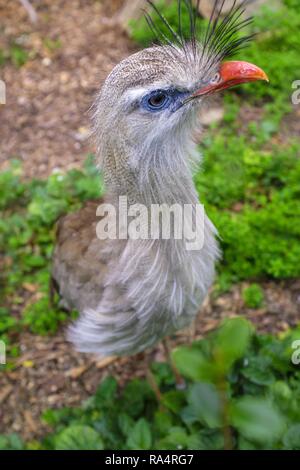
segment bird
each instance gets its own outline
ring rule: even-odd
[[[191,324],[195,319],[214,281],[217,262],[221,256],[217,231],[205,212],[203,216],[203,244],[197,250],[187,250],[185,240],[175,238],[173,231],[170,238],[140,239],[128,236],[128,232],[116,238],[100,239],[97,233],[98,222],[104,219],[104,212],[98,207],[114,207],[117,218],[123,210],[119,205],[120,199],[125,198],[129,207],[144,207],[150,210],[154,205],[181,206],[199,204],[199,197],[193,181],[193,173],[201,158],[194,136],[200,125],[198,116],[209,96],[237,85],[260,80],[269,81],[266,73],[255,64],[229,59],[252,40],[252,36],[245,32],[252,19],[244,17],[246,2],[236,4],[222,17],[223,0],[215,0],[211,17],[207,25],[199,31],[198,8],[194,9],[191,0],[178,0],[178,28],[171,26],[153,1],[148,1],[153,13],[145,12],[145,17],[155,37],[154,44],[131,55],[120,62],[106,78],[96,98],[92,114],[97,164],[102,173],[106,190],[102,200],[89,201],[83,208],[60,219],[57,226],[57,236],[52,265],[52,278],[65,309],[78,309],[80,316],[68,329],[68,338],[78,351],[101,356],[130,356],[154,347],[158,342]],[[188,37],[182,31],[184,8],[189,13],[190,31]]]

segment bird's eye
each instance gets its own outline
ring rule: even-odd
[[[153,93],[148,99],[147,103],[150,109],[153,110],[160,110],[164,108],[169,101],[169,97],[168,97],[167,93],[166,93],[162,91],[158,91],[158,92]]]

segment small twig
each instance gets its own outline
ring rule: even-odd
[[[173,360],[171,353],[171,348],[170,343],[168,338],[165,338],[162,342],[165,352],[166,358],[169,364],[174,375],[177,388],[177,389],[182,390],[186,388],[186,384],[184,379],[183,378],[180,374],[178,369],[177,369],[176,365]]]
[[[21,3],[26,10],[30,19],[30,20],[32,23],[36,23],[38,19],[37,13],[36,12],[34,8],[29,1],[30,0],[20,0]]]
[[[116,356],[108,356],[110,357],[105,357],[100,360],[97,360],[96,365],[97,369],[103,369],[109,366],[109,365],[113,364],[119,360],[120,360],[120,358]]]
[[[218,390],[221,402],[222,410],[223,428],[224,446],[224,450],[233,450],[234,445],[233,442],[232,430],[231,429],[229,419],[229,405],[227,396],[226,391],[226,380],[223,378],[221,378],[218,384]]]
[[[162,406],[162,395],[160,390],[158,386],[154,376],[149,365],[146,375],[147,379],[149,384],[152,389],[159,404]]]

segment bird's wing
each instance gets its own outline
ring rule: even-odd
[[[96,211],[101,201],[93,201],[88,203],[80,210],[61,218],[57,225],[57,239],[53,257],[53,263],[52,272],[53,280],[61,297],[61,305],[69,310],[74,309],[78,310],[81,314],[76,323],[69,328],[68,339],[73,342],[79,351],[95,353],[103,355],[119,354],[140,348],[146,343],[140,332],[135,313],[120,283],[110,276],[112,270],[116,276],[118,269],[111,269],[111,262],[119,259],[124,243],[117,240],[111,244],[97,238],[96,231],[96,226],[100,219],[96,215]]]
[[[89,201],[83,208],[60,219],[57,225],[57,237],[56,244],[53,256],[52,276],[61,297],[63,306],[68,309],[76,309],[81,311],[85,308],[95,308],[101,298],[103,291],[103,282],[107,268],[106,260],[101,250],[103,242],[96,237],[96,226],[99,221],[99,217],[96,217],[96,211],[101,201],[97,201]]]

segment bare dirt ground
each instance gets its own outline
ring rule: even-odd
[[[26,13],[16,0],[9,2],[0,0],[0,48],[17,38],[30,52],[30,60],[19,70],[9,63],[0,69],[1,77],[7,84],[7,104],[0,109],[0,171],[7,167],[12,157],[22,158],[26,177],[46,177],[55,168],[69,169],[75,166],[80,166],[93,147],[89,140],[89,120],[88,111],[101,81],[118,61],[135,49],[125,34],[107,21],[121,5],[121,0],[108,1],[82,0],[43,0],[38,8],[39,22],[34,27],[30,24]],[[143,377],[150,354],[120,360],[110,365],[106,365],[90,357],[76,353],[66,341],[62,329],[55,337],[39,337],[26,332],[21,333],[19,339],[21,354],[13,370],[0,375],[0,433],[18,432],[27,440],[43,435],[48,429],[39,419],[42,411],[50,407],[75,406],[94,392],[102,378],[110,374],[116,375],[122,385],[133,376]],[[244,314],[256,324],[259,331],[264,332],[285,331],[288,327],[296,325],[300,315],[300,281],[287,283],[276,283],[269,282],[264,285],[266,295],[265,306],[257,311],[245,308],[241,295],[242,286],[235,286],[231,292],[216,299],[212,295],[203,308],[192,335],[182,334],[172,340],[175,345],[206,334],[217,326],[222,318]],[[158,345],[154,356],[156,360],[164,359],[163,349]],[[248,109],[248,118],[257,117],[258,110]],[[293,127],[292,133],[296,133],[300,130]],[[287,121],[287,131],[291,127]]]
[[[24,66],[18,69],[13,64],[7,64],[1,71],[1,78],[7,84],[7,105],[1,107],[0,148],[0,170],[7,166],[11,157],[20,158],[24,163],[24,171],[27,176],[45,177],[55,168],[69,169],[80,164],[92,147],[88,138],[90,121],[88,111],[101,82],[117,62],[121,60],[133,47],[124,33],[116,27],[112,28],[107,20],[120,8],[121,1],[69,0],[45,0],[36,3],[39,17],[37,25],[32,25],[28,20],[27,14],[17,0],[9,2],[0,0],[1,25],[0,30],[0,48],[6,46],[8,42],[16,41],[29,51],[30,57]]]

